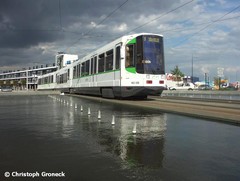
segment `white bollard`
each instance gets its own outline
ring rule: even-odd
[[[134,126],[132,133],[135,134],[136,134],[137,130],[136,131],[137,125],[137,123],[135,123]]]
[[[115,125],[115,116],[113,114],[112,119],[112,120],[111,124],[114,125]]]
[[[99,109],[98,114],[98,120],[102,119],[101,118],[101,111]]]
[[[88,110],[88,115],[91,115],[91,111],[89,107]]]
[[[83,112],[83,108],[81,104],[80,111]]]

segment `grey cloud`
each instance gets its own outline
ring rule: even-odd
[[[28,0],[21,1],[15,0],[2,0],[0,3],[0,31],[2,35],[0,39],[0,47],[5,47],[20,48],[33,46],[43,42],[53,42],[62,40],[72,32],[68,31],[70,27],[74,24],[81,22],[82,26],[75,28],[73,32],[80,33],[88,32],[90,27],[86,26],[93,22],[98,23],[111,12],[123,3],[125,1],[119,0],[115,1],[109,0],[102,1],[94,0],[83,1],[75,0],[60,0],[61,4],[61,15],[59,15],[59,0],[40,0],[36,1]],[[117,11],[103,23],[107,27],[103,29],[97,29],[97,33],[106,36],[110,31],[112,27],[124,21],[130,27],[134,27],[135,21],[140,15],[146,15],[150,13],[158,13],[163,9],[168,8],[169,5],[177,0],[172,0],[167,3],[163,1],[152,0],[148,1],[138,1],[130,0],[124,6]],[[76,34],[76,36],[82,36],[77,34]]]
[[[104,18],[126,1],[124,0],[60,0],[61,4],[61,17],[59,14],[59,0],[0,0],[0,66],[15,65],[23,66],[28,65],[34,62],[46,63],[54,62],[54,54],[60,51],[69,51],[66,53],[72,53],[82,55],[114,39],[145,23],[153,18],[165,13],[189,1],[175,0],[129,0],[126,4],[116,11],[103,22]],[[174,56],[170,52],[171,47],[190,35],[190,34],[198,31],[201,27],[193,27],[198,22],[204,22],[212,17],[206,11],[204,15],[198,15],[198,12],[194,12],[193,5],[205,5],[199,1],[195,1],[184,8],[173,12],[161,18],[154,22],[136,30],[133,32],[148,32],[161,33],[160,25],[168,29],[175,29],[179,27],[177,23],[185,28],[186,34],[180,30],[164,32],[165,40],[166,67],[168,72],[177,64],[188,65],[193,50],[198,42],[208,43],[202,39],[204,38],[210,39],[205,34],[206,30],[182,44],[181,51],[174,51]],[[239,38],[239,30],[235,29],[228,33],[231,39],[221,45],[230,47],[239,45],[238,36]],[[199,55],[199,59],[208,60],[215,56],[203,46],[197,45],[196,52],[200,55],[200,51],[206,52],[203,58]],[[124,23],[126,26],[125,30],[119,31],[115,29]],[[235,48],[234,60],[239,54],[239,48]],[[183,24],[187,19],[193,26]],[[97,24],[102,21],[101,26],[94,27],[93,24]],[[229,0],[228,6],[235,6],[230,3],[234,0]],[[139,19],[143,17],[144,21]],[[211,47],[213,45],[206,45]]]

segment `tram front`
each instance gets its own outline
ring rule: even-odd
[[[160,35],[146,34],[142,34],[133,38],[126,43],[125,54],[125,72],[122,73],[122,85],[125,89],[123,87],[124,92],[123,97],[128,97],[131,95],[137,97],[147,97],[147,95],[160,95],[165,88],[166,90],[165,71],[164,58],[163,37]]]

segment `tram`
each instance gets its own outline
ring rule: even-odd
[[[160,95],[164,89],[166,89],[163,37],[162,35],[147,33],[139,33],[141,34],[136,34],[124,36],[98,49],[84,57],[79,59],[75,57],[65,58],[70,55],[64,54],[57,54],[56,63],[58,67],[58,71],[43,75],[38,80],[38,90],[61,90],[61,92],[76,94],[82,94],[100,96],[107,98],[145,98],[149,95]]]

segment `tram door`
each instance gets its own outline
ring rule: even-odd
[[[120,84],[121,78],[121,74],[120,70],[121,64],[121,44],[117,44],[115,47],[115,62],[114,60],[115,64],[114,79],[114,86],[120,86],[121,82]]]
[[[91,75],[94,75],[92,76],[91,77],[91,85],[92,87],[96,87],[97,85],[96,71],[97,67],[97,56],[95,55],[91,57],[91,68],[90,72],[91,70]]]

